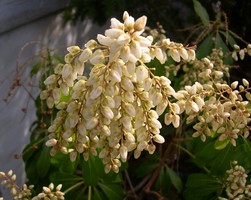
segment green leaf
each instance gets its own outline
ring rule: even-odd
[[[147,67],[150,68],[155,68],[154,72],[153,70],[154,75],[158,76],[162,76],[165,75],[165,66],[167,66],[167,63],[162,64],[161,64],[156,58],[151,61],[152,62],[147,63]],[[168,58],[168,61],[167,62],[170,60]]]
[[[208,25],[210,21],[209,20],[209,16],[206,10],[201,4],[199,1],[195,0],[193,0],[194,8],[194,9],[196,13],[200,18],[202,22],[204,25]]]
[[[237,43],[236,42],[235,40],[230,33],[228,35],[227,33],[223,31],[219,31],[225,38],[226,40],[227,38],[228,43],[232,46],[230,47],[235,47],[233,46]]]
[[[160,191],[161,189],[163,193],[166,197],[170,195],[171,187],[172,189],[172,184],[169,177],[167,173],[167,171],[163,166],[160,171],[159,175],[156,181],[155,180],[154,189],[156,191]]]
[[[226,149],[221,150],[217,157],[216,157],[212,163],[211,173],[216,175],[220,175],[224,173],[225,173],[226,170],[230,168],[230,163],[233,157],[233,147],[230,145],[225,148]]]
[[[55,156],[51,157],[51,164],[59,169],[59,172],[66,173],[74,173],[79,163],[80,158],[79,154],[77,157],[75,161],[73,162],[70,161],[69,156],[70,155],[66,155],[60,152],[57,152],[57,154]]]
[[[39,157],[36,163],[36,168],[38,175],[42,178],[44,178],[47,174],[49,170],[50,166],[50,148],[46,146],[44,146],[43,145],[42,150],[39,155]]]
[[[166,165],[166,167],[165,165],[168,174],[173,185],[177,190],[179,193],[182,191],[183,186],[181,178],[177,175],[177,173],[170,168]]]
[[[56,185],[61,184],[63,185],[63,190],[65,190],[69,188],[74,185],[79,184],[79,188],[81,186],[81,182],[83,187],[83,178],[79,176],[73,174],[67,173],[53,172],[55,173],[51,174],[50,178],[51,182],[52,182]]]
[[[219,49],[221,48],[224,54],[225,53],[230,52],[227,46],[223,40],[222,39],[222,38],[218,32],[217,31],[215,43],[215,47]],[[231,65],[233,62],[233,60],[231,56],[229,54],[227,57],[223,58],[224,63],[227,64]]]
[[[104,200],[105,197],[104,196],[101,190],[100,192],[96,187],[93,187],[93,199],[96,200]]]
[[[218,138],[216,141],[214,145],[214,148],[218,150],[222,150],[222,149],[226,148],[230,141],[228,138],[226,139],[222,141],[221,142]]]
[[[104,167],[101,160],[97,157],[92,156],[90,153],[88,161],[83,161],[82,165],[83,177],[86,185],[90,185],[94,186],[98,184],[99,179],[104,176],[105,176]]]
[[[102,190],[105,194],[108,199],[123,199],[124,195],[123,189],[120,185],[116,184],[111,184],[99,183],[99,185]]]
[[[41,144],[38,143],[39,139],[35,140],[34,140],[29,143],[25,148],[23,151],[23,155],[22,156],[25,163],[33,156],[38,152],[39,152],[40,147],[41,149]]]
[[[153,170],[158,166],[158,162],[145,162],[143,163],[136,168],[135,170],[138,177],[143,177],[147,175],[153,171],[151,170]]]
[[[77,187],[74,186],[76,185],[72,185],[72,190],[71,190],[65,194],[65,199],[69,199],[72,200],[70,199],[79,200],[87,200],[87,196],[86,192],[87,188],[86,186],[80,185]]]
[[[209,35],[201,42],[196,51],[196,55],[198,59],[200,59],[205,57],[211,53],[213,47],[213,43],[212,36],[211,34]]]
[[[37,74],[40,69],[41,71],[42,65],[41,61],[39,61],[35,64],[34,64],[30,72],[30,76],[36,75]]]
[[[204,142],[203,142],[200,140],[195,143],[197,143],[196,148],[192,151],[195,152],[195,159],[194,161],[197,166],[202,167],[209,167],[210,169],[213,160],[216,158],[219,153],[219,151],[214,148],[214,146],[215,142],[211,139],[209,137],[209,139]]]
[[[37,152],[33,154],[29,159],[30,160],[27,160],[25,164],[25,168],[26,174],[29,180],[32,184],[36,184],[38,182],[39,178],[39,176],[37,174],[36,164],[33,163],[37,163],[37,161],[39,157],[39,153],[36,151]]]
[[[217,181],[217,180],[210,176],[206,174],[202,174],[199,173],[195,174],[191,174],[188,178],[186,185],[187,188],[185,192],[185,198],[186,200],[195,199],[203,199],[203,197],[207,197],[207,199],[211,199],[212,198],[208,198],[213,196],[216,194],[221,190],[221,186]]]

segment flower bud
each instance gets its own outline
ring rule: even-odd
[[[135,142],[135,138],[133,134],[129,132],[125,132],[127,133],[124,133],[124,135],[126,139],[129,143],[134,143]]]
[[[101,94],[103,89],[102,86],[97,86],[99,87],[94,87],[91,92],[90,94],[90,98],[93,99],[94,99],[98,98]]]
[[[126,103],[124,107],[124,108],[126,112],[129,116],[136,116],[136,111],[133,105],[129,103]]]
[[[178,51],[180,55],[184,60],[188,60],[189,58],[187,50],[184,48],[179,48]]]
[[[180,55],[177,49],[170,49],[170,54],[173,60],[177,62],[180,62]]]
[[[104,116],[105,117],[109,119],[113,119],[114,118],[114,114],[111,109],[112,108],[110,108],[107,106],[103,106],[101,110],[101,111]]]
[[[131,43],[130,48],[130,53],[134,55],[136,58],[137,59],[139,59],[140,58],[142,54],[141,49],[139,42],[133,40]]]
[[[153,136],[153,140],[158,143],[161,144],[165,142],[165,141],[164,137],[158,134],[157,134]]]
[[[87,48],[85,49],[84,49],[78,58],[78,59],[81,63],[85,62],[91,57],[92,53],[91,49]]]
[[[86,125],[86,129],[90,130],[96,127],[98,123],[98,119],[94,117],[93,117],[87,121]]]
[[[111,28],[114,28],[123,30],[124,26],[124,24],[120,22],[120,21],[115,18],[112,18],[111,21]]]
[[[40,99],[43,100],[47,99],[49,97],[49,93],[48,90],[43,90],[40,94]]]
[[[95,65],[103,63],[103,62],[105,58],[103,52],[100,50],[96,50],[92,56],[91,56],[89,60],[91,64]]]
[[[125,46],[121,49],[120,56],[120,57],[125,63],[128,62],[130,54],[130,50],[129,46],[125,45],[127,46]]]
[[[156,110],[156,111],[159,116],[163,114],[168,104],[168,103],[165,99],[161,99],[163,100],[157,105]]]
[[[172,123],[175,128],[178,128],[180,124],[180,116],[178,115],[173,115],[172,119]]]
[[[56,191],[60,191],[62,188],[62,184],[60,184],[56,187]]]
[[[134,28],[135,31],[140,31],[144,30],[146,24],[147,18],[146,16],[143,16],[139,18],[135,21]]]
[[[57,80],[57,76],[54,74],[50,75],[49,78],[48,76],[44,82],[45,85],[48,85],[55,84]]]
[[[110,45],[114,42],[113,41],[110,37],[103,36],[105,35],[98,34],[97,37],[98,42],[103,45],[108,46],[112,46]]]
[[[240,58],[242,60],[244,60],[245,54],[244,48],[243,50],[242,48],[239,52]]]
[[[236,89],[238,85],[238,81],[234,81],[231,85],[232,90],[233,89]]]
[[[188,49],[187,52],[190,60],[195,60],[196,56],[195,51],[192,49]]]
[[[242,82],[245,87],[249,87],[249,83],[246,79],[242,79]]]
[[[115,82],[121,82],[121,75],[118,71],[114,70],[111,70],[110,73],[110,79]]]
[[[80,50],[81,49],[77,46],[71,46],[67,48],[67,51],[73,54],[75,54],[79,52]]]
[[[137,149],[134,151],[134,158],[137,159],[140,157],[141,153],[141,151]]]
[[[70,158],[71,162],[74,162],[76,160],[77,156],[78,153],[76,151],[72,151],[70,154]]]
[[[62,78],[65,79],[70,76],[70,75],[72,72],[72,66],[69,64],[65,64],[62,69]]]
[[[130,16],[126,17],[126,19],[124,23],[126,29],[130,32],[133,30],[134,26],[134,18]]]
[[[121,82],[121,86],[124,87],[122,88],[128,91],[130,91],[134,90],[134,86],[132,82],[128,77],[124,77]]]
[[[147,146],[147,151],[148,149],[149,154],[153,154],[155,152],[156,148],[156,147],[152,142],[151,144]]]
[[[141,82],[145,80],[148,76],[148,69],[147,71],[146,66],[141,65],[137,67],[136,72],[137,82]]]
[[[119,36],[117,40],[117,45],[121,46],[120,47],[129,43],[131,38],[130,37],[128,34],[123,34]]]
[[[123,145],[120,147],[120,155],[122,162],[126,162],[128,153],[127,147]]]

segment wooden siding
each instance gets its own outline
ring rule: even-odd
[[[2,33],[8,31],[21,25],[23,25],[37,19],[50,14],[58,11],[64,8],[69,0],[0,0],[0,33]]]

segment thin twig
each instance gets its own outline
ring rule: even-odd
[[[126,169],[125,171],[125,175],[126,179],[128,182],[130,189],[130,190],[132,193],[134,198],[137,198],[137,196],[135,192],[135,190],[133,186],[129,175]]]

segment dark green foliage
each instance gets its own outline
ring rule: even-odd
[[[247,171],[251,171],[251,142],[246,139],[238,139],[237,147],[233,147],[228,140],[220,141],[210,137],[204,143],[199,139],[191,140],[192,126],[184,125],[178,132],[173,128],[164,126],[160,133],[166,138],[166,144],[157,147],[157,151],[152,155],[144,152],[138,160],[134,160],[132,154],[129,155],[129,162],[123,163],[118,174],[113,173],[105,174],[103,162],[97,157],[89,154],[89,160],[85,161],[82,155],[78,155],[75,162],[71,162],[69,156],[59,152],[54,156],[50,157],[50,149],[44,144],[48,134],[46,129],[50,124],[55,114],[54,110],[48,109],[45,103],[38,98],[35,100],[38,120],[33,124],[30,144],[24,149],[23,158],[28,179],[30,184],[34,184],[36,192],[41,191],[42,187],[52,182],[56,185],[63,184],[62,192],[66,192],[66,199],[82,200],[87,199],[102,200],[132,198],[141,197],[147,199],[167,198],[174,199],[199,200],[213,200],[222,195],[226,170],[230,168],[233,160],[238,161]],[[208,1],[178,1],[173,4],[171,0],[163,1],[148,1],[144,2],[137,0],[129,1],[123,0],[119,1],[105,0],[71,0],[64,14],[65,21],[77,22],[88,17],[99,24],[104,24],[111,16],[120,18],[125,9],[136,18],[144,14],[148,16],[149,25],[153,27],[158,20],[166,28],[171,29],[174,37],[184,39],[184,32],[176,36],[173,30],[200,20],[200,27],[188,41],[197,44],[197,58],[202,58],[207,56],[211,53],[213,48],[220,48],[226,56],[223,60],[225,64],[233,64],[230,51],[238,38],[233,32],[229,32],[221,15],[216,17],[216,21],[212,20],[212,13],[202,5],[209,5]],[[41,83],[53,71],[53,66],[62,61],[59,56],[54,55],[49,50],[45,61],[38,61],[31,70],[30,75],[35,75],[42,70]],[[175,63],[169,55],[168,61],[162,65],[155,59],[148,64],[148,68],[157,68],[152,72],[157,76],[165,75],[165,67]],[[174,75],[170,73],[170,78],[173,82],[174,89],[180,89],[180,82],[185,74]],[[193,7],[197,15],[190,16]],[[68,96],[62,96],[61,101],[67,100]],[[185,9],[183,16],[181,9]],[[163,115],[159,120],[163,122]],[[180,143],[178,139],[185,139]],[[213,28],[209,29],[210,22]],[[178,28],[177,21],[181,23]],[[42,83],[39,88],[43,89]],[[188,22],[189,18],[193,21]]]

